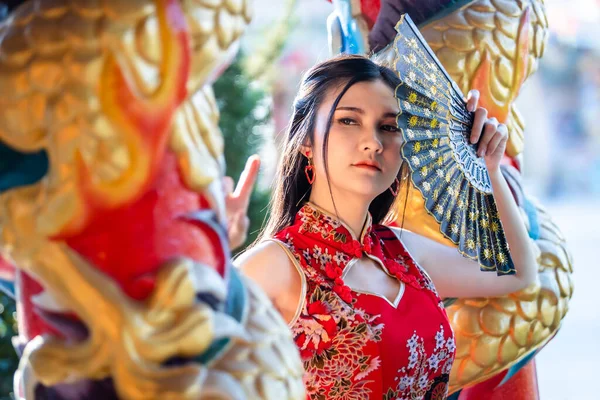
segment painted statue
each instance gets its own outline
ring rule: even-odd
[[[543,54],[548,35],[548,26],[543,0],[459,0],[333,0],[334,10],[328,21],[331,53],[348,52],[360,47],[389,67],[394,57],[388,47],[396,35],[395,26],[403,13],[408,13],[419,26],[422,34],[452,77],[464,93],[477,88],[481,94],[481,106],[489,110],[489,116],[509,126],[509,138],[503,171],[528,224],[529,235],[539,250],[539,283],[519,292],[501,298],[447,299],[446,306],[457,340],[457,356],[450,378],[450,391],[455,399],[537,399],[538,395],[533,356],[556,334],[565,315],[573,292],[572,259],[561,232],[541,205],[527,195],[521,185],[520,166],[524,142],[525,124],[513,103],[526,79],[534,73]],[[425,210],[423,199],[417,190],[410,190],[401,208],[399,226],[452,246],[440,233],[436,222]]]
[[[303,399],[302,366],[288,329],[262,292],[230,268],[226,224],[227,210],[223,185],[223,143],[218,127],[218,112],[210,85],[236,53],[240,36],[250,20],[249,0],[81,0],[73,3],[56,0],[12,1],[0,28],[0,278],[13,280],[18,303],[19,337],[15,344],[23,354],[15,386],[17,399],[80,398],[91,393],[98,398],[244,398]],[[513,104],[521,85],[536,69],[548,36],[543,0],[422,0],[333,0],[337,11],[329,18],[330,43],[336,52],[376,52],[385,63],[385,46],[391,41],[400,13],[408,12],[462,90],[480,89],[482,105],[511,129],[505,174],[529,223],[530,236],[539,248],[539,284],[500,299],[452,299],[447,307],[458,342],[457,357],[450,379],[451,390],[458,399],[489,398],[532,399],[536,393],[532,358],[557,332],[573,291],[571,258],[558,228],[541,206],[528,197],[520,185],[519,158],[523,148],[524,123]],[[443,242],[434,221],[425,213],[415,190],[409,196],[403,226]]]
[[[224,187],[223,141],[218,126],[218,112],[211,84],[237,52],[239,39],[250,19],[250,0],[129,0],[29,1],[9,1],[10,11],[0,25],[0,264],[1,278],[13,278],[18,308],[19,337],[16,343],[22,354],[14,389],[17,399],[71,398],[176,399],[226,398],[303,399],[302,364],[287,327],[264,294],[231,268]]]

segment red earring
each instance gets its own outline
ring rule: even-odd
[[[393,187],[393,183],[392,185],[389,189],[395,198],[397,196],[400,188],[400,183],[398,179],[399,178],[395,178],[396,189],[394,191]]]
[[[305,168],[305,173],[307,180],[310,185],[312,185],[315,179],[315,176],[314,167],[312,163],[312,159],[310,158],[308,158],[308,164]]]

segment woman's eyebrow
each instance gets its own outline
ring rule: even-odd
[[[349,106],[341,106],[336,108],[336,111],[339,110],[351,111],[356,112],[360,114],[364,114],[366,112],[362,109],[357,107]],[[387,111],[383,116],[384,120],[386,118],[396,118],[398,113],[399,112]]]
[[[364,114],[364,110],[360,108],[356,107],[346,106],[341,106],[336,108],[336,112],[338,110],[352,111],[356,112],[360,114]]]

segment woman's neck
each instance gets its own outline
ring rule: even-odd
[[[354,196],[334,196],[335,202],[335,207],[331,196],[328,192],[325,196],[313,192],[310,196],[309,201],[330,214],[336,217],[350,229],[355,238],[359,239],[367,219],[368,208],[370,203],[368,200],[363,200]]]

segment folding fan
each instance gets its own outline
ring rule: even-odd
[[[469,140],[475,114],[468,111],[461,91],[445,70],[408,15],[404,14],[396,26],[397,34],[394,43],[395,58],[394,66],[402,83],[397,88],[395,93],[399,102],[400,110],[397,121],[405,141],[401,154],[410,167],[412,184],[422,193],[427,211],[439,224],[441,233],[455,244],[461,254],[478,262],[482,270],[497,271],[498,275],[514,274],[515,270],[493,195],[490,179],[484,160],[476,156],[477,145],[472,145]]]

